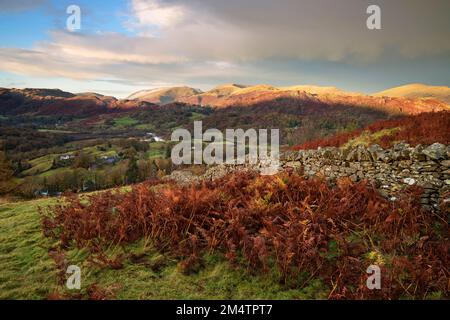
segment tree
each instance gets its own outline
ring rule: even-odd
[[[80,152],[75,158],[75,160],[73,166],[76,168],[81,168],[88,169],[92,161],[92,157],[88,154],[83,152]]]
[[[167,143],[165,147],[165,158],[167,159],[171,158],[172,146],[170,143]]]
[[[138,180],[139,174],[139,170],[135,156],[129,160],[126,175],[126,182],[129,183],[136,183]]]
[[[39,191],[43,191],[43,189],[45,185],[41,179],[37,177],[33,176],[29,176],[24,178],[23,182],[15,189],[15,194],[25,198],[32,198],[38,195]]]
[[[14,184],[12,180],[13,178],[13,170],[11,164],[7,158],[4,152],[0,151],[0,193],[6,193],[10,191],[14,186]]]

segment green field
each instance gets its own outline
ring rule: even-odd
[[[55,170],[51,170],[54,159],[59,157],[62,155],[72,155],[76,153],[76,151],[71,151],[66,153],[60,154],[50,154],[31,160],[30,163],[32,166],[30,169],[23,171],[23,175],[27,176],[36,175],[40,175],[44,174],[47,176],[53,173],[59,172],[61,168]],[[97,148],[97,145],[92,147],[87,147],[80,150],[85,153],[90,155],[95,158],[99,158],[103,156],[109,156],[107,157],[117,156],[117,150],[113,148],[106,151],[102,151]]]
[[[164,158],[166,149],[166,144],[163,142],[153,142],[151,143],[150,144],[150,149],[147,153],[146,151],[146,158],[149,159]]]
[[[54,158],[58,156],[59,155],[54,154],[51,154],[31,160],[30,163],[32,166],[31,168],[23,172],[23,175],[35,175],[43,173],[51,169],[53,161]]]
[[[141,241],[129,246],[109,249],[108,252],[112,257],[121,254],[129,255],[131,253],[145,257],[138,262],[125,259],[123,269],[116,270],[94,266],[87,261],[88,253],[84,250],[73,249],[68,252],[67,263],[78,265],[81,269],[82,292],[90,285],[95,283],[102,288],[114,288],[115,298],[122,299],[293,299],[326,298],[327,292],[323,291],[320,281],[314,281],[302,290],[285,288],[276,281],[277,277],[270,274],[256,276],[249,273],[232,269],[224,259],[215,255],[210,255],[205,258],[205,265],[195,274],[187,275],[181,274],[176,257],[163,256],[152,248],[151,244]],[[56,203],[57,199],[43,199],[25,202],[0,204],[0,272],[0,299],[46,299],[52,292],[69,293],[67,289],[57,283],[57,270],[53,260],[49,257],[48,250],[56,244],[44,237],[41,231],[38,207],[46,207]]]
[[[120,118],[114,119],[114,126],[119,127],[130,127],[137,124],[138,122],[137,120],[129,117],[124,117]]]

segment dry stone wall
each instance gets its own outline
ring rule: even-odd
[[[307,150],[295,152],[288,152],[282,155],[282,165],[285,169],[289,167],[303,170],[304,174],[308,176],[321,175],[333,182],[342,177],[348,177],[354,181],[368,180],[374,183],[383,195],[393,199],[393,195],[400,190],[411,185],[417,185],[423,187],[422,204],[429,209],[436,209],[441,201],[450,202],[450,147],[438,143],[428,146],[417,145],[415,148],[401,142],[392,148],[385,150],[376,144],[368,147],[360,146],[345,149],[331,148],[321,148],[317,150]]]
[[[420,145],[413,147],[401,142],[390,149],[384,149],[377,145],[352,147],[344,149],[327,147],[316,150],[288,151],[282,154],[280,159],[282,168],[298,170],[309,177],[321,176],[327,179],[332,184],[339,178],[348,177],[354,181],[367,180],[375,184],[381,194],[390,199],[395,201],[395,193],[409,186],[416,185],[422,187],[424,191],[421,200],[424,207],[431,210],[437,210],[442,202],[447,203],[446,207],[450,207],[450,146],[437,143],[427,146]],[[215,179],[237,170],[253,169],[261,170],[262,163],[255,166],[244,165],[238,166],[223,165],[211,167],[201,176],[196,176],[187,171],[175,171],[167,179],[174,180],[180,183],[188,183]]]

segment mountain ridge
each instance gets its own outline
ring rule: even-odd
[[[448,110],[450,102],[450,93],[447,100],[444,95],[426,93],[429,87],[431,92],[450,90],[450,88],[444,86],[440,87],[421,85],[419,93],[413,95],[389,94],[389,92],[383,92],[376,94],[368,95],[363,93],[346,91],[332,86],[302,85],[279,87],[265,84],[255,85],[239,85],[232,83],[217,86],[210,90],[190,95],[174,96],[169,103],[174,102],[181,102],[185,103],[218,108],[228,107],[237,105],[241,106],[249,105],[263,101],[283,98],[314,99],[318,99],[326,103],[331,103],[363,105],[373,106],[395,112],[418,113],[428,111]],[[141,99],[132,94],[129,98]],[[152,89],[154,93],[160,89]],[[396,86],[392,92],[396,93]],[[158,103],[158,101],[153,100],[152,103]],[[418,87],[413,84],[411,88]]]
[[[0,88],[0,114],[10,114],[65,115],[84,116],[138,109],[142,107],[154,105],[165,105],[175,103],[182,103],[199,106],[207,106],[215,108],[242,107],[260,104],[266,102],[272,105],[281,99],[294,101],[298,106],[319,103],[331,106],[337,106],[341,105],[363,108],[371,108],[394,114],[415,114],[434,111],[450,110],[450,104],[433,96],[421,97],[418,92],[415,97],[411,97],[411,88],[419,88],[417,84],[407,86],[404,96],[395,97],[386,95],[386,91],[373,95],[344,91],[338,88],[330,86],[326,87],[310,85],[301,85],[282,87],[277,87],[269,85],[246,85],[230,83],[217,86],[209,91],[203,91],[185,86],[179,87],[157,88],[135,92],[125,99],[121,99],[92,92],[88,92],[75,94],[57,89],[41,89],[37,88],[15,89]],[[444,92],[450,88],[443,86],[435,88],[431,88],[436,92]],[[390,92],[397,93],[403,90],[396,87]],[[424,90],[430,86],[420,85],[422,95]]]
[[[435,99],[440,100],[450,105],[450,88],[446,86],[433,86],[420,83],[413,83],[391,88],[390,88],[380,92],[374,93],[373,96],[380,96],[399,97],[410,98]]]

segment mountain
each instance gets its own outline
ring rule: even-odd
[[[396,87],[380,92],[373,94],[374,96],[383,97],[381,96],[390,97],[399,97],[415,99],[435,99],[450,104],[450,88],[446,86],[431,86],[423,84],[407,84],[407,85]]]
[[[416,114],[431,111],[449,110],[449,103],[436,94],[428,96],[425,100],[420,92],[414,96],[414,88],[411,88],[411,95],[394,97],[395,96],[379,95],[371,96],[360,93],[343,91],[335,87],[326,87],[310,85],[302,85],[283,87],[277,87],[269,85],[258,85],[250,86],[231,83],[218,86],[208,91],[204,92],[187,87],[179,87],[141,91],[133,94],[128,98],[140,101],[146,101],[159,104],[165,104],[173,102],[181,102],[194,105],[209,106],[216,108],[223,108],[233,106],[249,106],[263,102],[284,99],[293,99],[307,103],[313,101],[333,105],[349,105],[357,107],[372,108],[390,113],[397,113]],[[433,92],[445,92],[442,88]]]
[[[148,90],[142,90],[132,94],[126,99],[131,100],[137,100],[142,101],[159,104],[168,104],[177,101],[179,101],[185,98],[200,94],[203,92],[200,90],[184,86],[185,87],[178,87],[160,88]]]
[[[58,98],[70,98],[75,96],[75,94],[68,92],[63,91],[59,89],[53,89],[31,88],[20,89],[10,88],[12,89],[4,88],[0,88],[0,95],[4,95],[7,94],[11,96],[21,96],[26,97],[33,98],[37,97],[45,99]]]
[[[421,85],[412,85],[404,87],[394,88],[372,96],[359,93],[347,92],[334,87],[324,87],[308,85],[302,85],[286,87],[276,87],[268,85],[260,85],[250,86],[231,83],[219,86],[205,92],[189,87],[179,87],[145,90],[134,93],[124,100],[91,92],[75,94],[55,89],[10,89],[0,88],[0,114],[5,115],[30,114],[37,115],[63,115],[85,117],[107,113],[129,111],[156,104],[161,105],[166,105],[177,102],[200,106],[208,106],[218,109],[233,107],[246,107],[258,105],[282,106],[286,103],[304,107],[316,105],[327,106],[334,108],[343,106],[361,109],[365,108],[384,112],[390,114],[418,114],[424,112],[450,110],[447,96],[448,87],[432,87]],[[386,94],[399,95],[399,97],[390,96]]]
[[[294,95],[299,92],[311,94],[330,92],[343,92],[336,89],[332,90],[331,88],[327,87],[304,86],[282,87],[278,88],[273,86],[264,84],[251,86],[234,84],[226,84],[214,88],[206,92],[188,97],[184,97],[178,101],[193,104],[205,105],[221,108],[236,105],[248,105],[259,102],[279,98],[282,96],[291,98]]]
[[[41,115],[62,115],[87,117],[106,113],[119,112],[138,108],[152,104],[141,101],[119,100],[110,96],[105,96],[95,93],[88,93],[74,94],[56,89],[12,89],[0,88],[0,114],[5,115],[18,115],[22,114]]]
[[[362,95],[361,93],[357,93],[349,92],[344,91],[335,87],[329,86],[325,86],[305,85],[299,85],[295,86],[292,86],[280,88],[281,90],[290,91],[303,91],[311,94],[322,95],[336,95],[353,96],[357,96]]]

